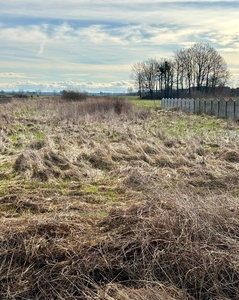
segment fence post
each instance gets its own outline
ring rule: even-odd
[[[178,99],[177,100],[177,107],[182,109],[182,99],[180,98]]]
[[[212,102],[212,115],[214,115],[218,116],[219,114],[219,103],[218,99],[214,99]]]
[[[195,109],[196,110],[194,110],[196,114],[198,114],[200,110],[200,101],[197,97],[197,100],[196,98],[194,102],[196,103],[194,105]]]
[[[177,102],[176,101],[175,102],[176,98],[172,98],[171,107],[174,108]]]
[[[201,114],[205,113],[205,99],[199,99],[199,114]]]
[[[235,118],[236,120],[239,119],[239,100],[238,98],[235,102]]]
[[[185,110],[190,111],[190,101],[187,97],[187,99],[185,99]]]
[[[186,99],[184,97],[182,100],[182,108],[185,112],[186,108]]]
[[[205,101],[205,113],[209,115],[212,115],[212,101],[213,100],[209,99]]]
[[[226,113],[226,117],[227,117],[231,119],[235,119],[235,102],[231,99],[230,98],[227,102],[227,106],[226,106],[227,108]]]
[[[193,99],[189,99],[190,103],[190,111],[191,113],[195,113],[195,100]]]
[[[224,99],[220,99],[219,104],[219,117],[226,117],[226,101]]]

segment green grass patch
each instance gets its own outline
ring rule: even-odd
[[[103,201],[108,201],[112,202],[116,201],[118,194],[113,189],[109,188],[106,186],[101,186],[97,184],[89,184],[83,189],[84,193],[87,193],[91,195],[95,195],[95,196],[100,198]]]
[[[150,108],[148,109],[155,108],[161,108],[161,100],[152,100],[142,99],[136,96],[130,96],[126,97],[126,100],[131,101],[136,105],[136,107],[140,108],[141,107]]]
[[[18,118],[23,117],[21,118],[28,117],[33,117],[35,115],[36,111],[33,107],[27,107],[23,109],[19,109],[19,110],[13,113],[14,117]]]
[[[98,193],[99,189],[99,186],[96,184],[91,184],[86,187],[86,192],[87,192],[91,194],[92,194]]]
[[[140,100],[140,97],[138,96],[128,96],[124,97],[126,100],[132,101],[136,101]]]
[[[9,162],[5,162],[1,164],[0,165],[0,170],[2,170],[7,169],[12,167],[14,163],[11,161],[7,161]]]
[[[33,132],[34,139],[36,139],[36,141],[39,141],[45,138],[45,133],[43,132]]]
[[[181,138],[186,138],[190,137],[195,136],[203,138],[205,137],[210,138],[216,138],[220,135],[223,130],[223,123],[214,118],[188,114],[186,118],[179,114],[175,115],[166,114],[161,116],[157,121],[153,121],[155,127],[159,128],[162,131],[167,135],[172,137]]]

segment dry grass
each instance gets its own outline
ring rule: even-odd
[[[96,98],[81,102],[69,102],[54,98],[39,99],[25,99],[8,101],[0,105],[0,218],[1,225],[0,246],[0,299],[29,299],[96,299],[100,300],[167,299],[239,299],[239,186],[239,138],[238,123],[211,117],[190,115],[179,111],[159,111],[138,109],[118,98],[112,99]]]

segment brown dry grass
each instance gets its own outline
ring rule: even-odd
[[[101,300],[156,299],[239,299],[239,186],[239,139],[238,123],[204,116],[195,116],[178,111],[152,111],[133,108],[130,104],[119,99],[89,99],[84,102],[66,102],[56,98],[15,100],[0,104],[0,220],[1,224],[0,245],[0,299],[97,299]]]

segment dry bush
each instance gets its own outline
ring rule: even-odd
[[[131,103],[126,101],[124,98],[117,97],[99,98],[101,97],[97,98],[91,98],[86,102],[79,106],[79,110],[84,114],[106,114],[110,112],[112,112],[118,114],[118,115],[127,113],[132,110],[132,105]]]
[[[105,118],[115,118],[116,116],[127,115],[132,115],[133,111],[133,104],[120,97],[87,97],[86,101],[67,101],[56,98],[41,99],[41,102],[37,102],[37,110],[46,115],[43,117],[47,117],[51,119],[51,124],[54,120],[57,122],[64,122],[62,121],[77,123],[82,122],[89,121],[93,122],[101,120]]]
[[[62,99],[70,101],[82,101],[87,99],[87,93],[85,92],[79,92],[72,90],[68,90],[70,91],[63,90],[62,95]]]

